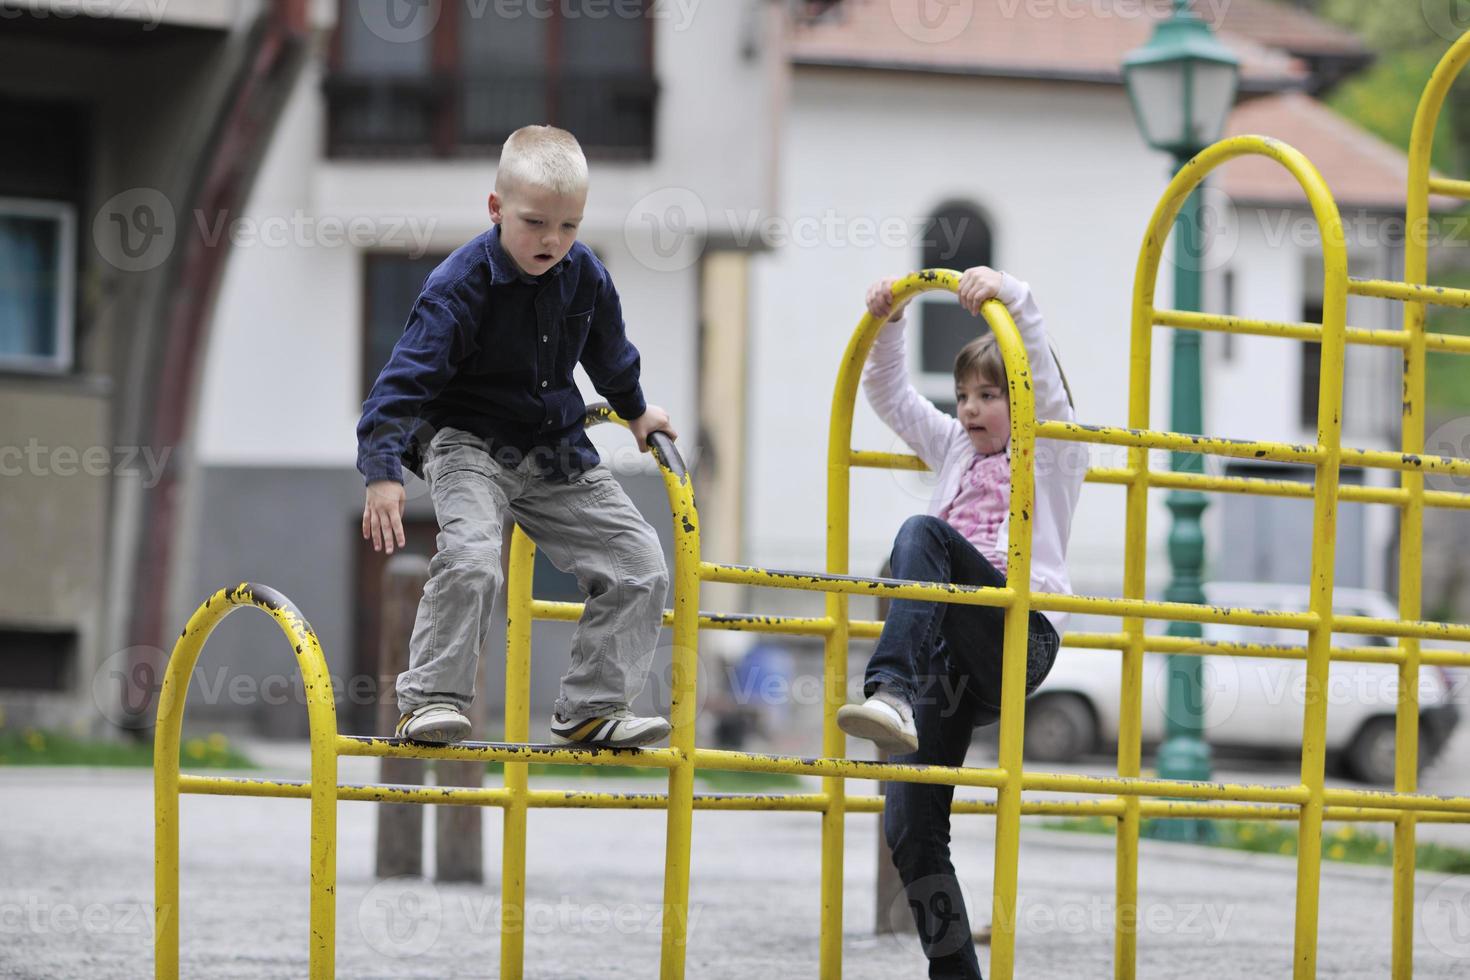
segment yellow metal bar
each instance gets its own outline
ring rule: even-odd
[[[690,475],[684,471],[676,473],[667,464],[661,469],[674,520],[674,565],[672,577],[674,605],[670,719],[672,727],[670,745],[676,761],[669,771],[660,977],[664,980],[680,980],[685,975],[695,766],[697,654],[699,635],[700,573],[700,543],[699,520]]]
[[[1313,509],[1313,546],[1310,607],[1319,623],[1308,632],[1301,780],[1310,793],[1297,822],[1299,837],[1294,968],[1297,980],[1305,980],[1316,975],[1322,826],[1323,822],[1327,710],[1326,692],[1330,662],[1340,469],[1342,461],[1341,437],[1348,267],[1345,241],[1337,207],[1316,168],[1298,154],[1294,173],[1311,203],[1322,241],[1324,277],[1317,444],[1324,454],[1316,463]]]
[[[850,465],[854,467],[897,470],[927,471],[927,466],[919,457],[909,454],[897,454],[884,452],[851,450],[850,455]]]
[[[1176,310],[1155,310],[1152,321],[1158,325],[1182,329],[1275,337],[1315,342],[1321,340],[1322,326],[1316,323],[1293,322],[1251,319],[1226,315]],[[1374,346],[1405,347],[1410,340],[1401,330],[1373,329],[1347,327],[1346,342]]]
[[[669,768],[677,764],[677,753],[672,749],[640,749],[574,748],[549,745],[478,742],[470,741],[445,745],[431,745],[370,736],[343,735],[336,738],[337,753],[342,756],[435,759],[462,761],[536,762],[573,765],[603,765]]]
[[[206,640],[220,621],[237,609],[249,606],[261,609],[277,621],[295,653],[303,684],[308,715],[311,759],[310,936],[308,971],[311,980],[329,980],[334,973],[337,773],[335,704],[330,676],[315,632],[294,605],[274,589],[243,582],[233,588],[219,590],[194,612],[174,647],[165,672],[156,720],[154,758],[155,788],[155,976],[175,980],[179,974],[179,749],[188,683]]]
[[[733,631],[795,635],[826,635],[833,627],[831,621],[824,617],[767,616],[755,613],[719,613],[700,611],[699,620],[700,630]],[[533,619],[557,621],[576,621],[581,617],[583,603],[539,601],[532,603]],[[663,619],[664,627],[672,626],[674,619],[672,610],[666,610]]]
[[[699,568],[702,580],[843,595],[860,595],[876,598],[899,598],[943,601],[963,604],[1005,607],[1014,600],[1015,592],[1010,588],[979,587],[940,583],[922,583],[830,573],[821,574],[762,569],[738,565],[703,562]],[[841,622],[829,609],[827,616],[835,623]]]
[[[1428,473],[1461,476],[1470,475],[1470,459],[1415,453],[1352,449],[1343,449],[1341,461],[1345,464],[1388,469],[1417,474]]]
[[[1463,199],[1470,199],[1470,181],[1444,178],[1428,177],[1426,190],[1430,193],[1455,197]],[[1434,112],[1429,118],[1428,125],[1433,126],[1437,119],[1439,106],[1433,106]],[[1418,172],[1413,169],[1411,160],[1411,180],[1416,180],[1419,176]],[[1414,139],[1418,134],[1417,130],[1411,138],[1411,151]],[[1428,96],[1428,89],[1424,95]],[[1418,120],[1416,116],[1416,125]]]
[[[1248,440],[1177,433],[1136,427],[1124,428],[1057,421],[1038,422],[1038,437],[1060,440],[1207,454],[1241,458],[1304,463],[1317,463],[1324,453],[1317,447],[1269,441]]]
[[[1461,36],[1439,62],[1421,96],[1411,133],[1406,202],[1406,229],[1427,228],[1429,196],[1432,189],[1460,196],[1466,182],[1433,179],[1430,170],[1434,133],[1448,91],[1470,58],[1470,34]],[[1420,459],[1424,448],[1426,401],[1426,302],[1434,302],[1421,295],[1404,303],[1404,331],[1411,339],[1404,352],[1401,436],[1402,457]],[[1394,978],[1411,978],[1413,973],[1413,926],[1415,902],[1416,818],[1407,812],[1395,823],[1393,888],[1392,969]],[[1409,498],[1399,515],[1399,618],[1417,621],[1422,614],[1423,511],[1426,501],[1422,469],[1405,471],[1400,481]],[[1400,642],[1406,656],[1399,669],[1399,695],[1395,731],[1395,791],[1412,794],[1417,788],[1419,719],[1418,682],[1422,657],[1418,637],[1403,637]],[[1428,271],[1427,241],[1423,235],[1410,233],[1405,244],[1405,283],[1427,289]]]
[[[1174,216],[1156,211],[1138,259],[1131,299],[1129,409],[1129,428],[1146,429],[1150,420],[1153,300],[1158,265]],[[1139,841],[1143,808],[1138,797],[1125,794],[1115,801],[1121,809],[1115,832],[1114,972],[1116,980],[1133,980],[1136,974]],[[1144,619],[1135,615],[1123,618],[1117,770],[1120,779],[1141,778],[1141,734]],[[1126,486],[1125,515],[1124,598],[1142,602],[1145,594],[1148,489],[1155,474],[1150,471],[1148,450],[1141,446],[1130,447],[1124,481]]]
[[[1283,820],[1296,818],[1300,807],[1284,804],[1219,803],[1152,799],[1135,795],[1113,799],[1022,800],[1022,815],[1122,817],[1126,803],[1137,803],[1143,817]],[[1391,823],[1412,812],[1416,820],[1446,823],[1470,823],[1470,798],[1414,796],[1401,805],[1393,795],[1379,792],[1364,797],[1374,806],[1333,804],[1324,810],[1326,820]],[[494,807],[505,807],[512,798],[504,787],[470,788],[383,784],[339,784],[338,801]],[[180,794],[266,798],[310,799],[311,781],[181,774],[178,783]],[[667,794],[534,789],[527,791],[528,808],[661,809],[667,807]],[[829,804],[822,793],[784,794],[695,794],[695,810],[820,812]],[[991,815],[996,811],[995,801],[959,798],[951,806],[954,814]],[[882,812],[883,796],[844,796],[847,812]]]
[[[1024,733],[1031,585],[1032,515],[1035,511],[1034,463],[1037,426],[1032,382],[1026,352],[1020,334],[1005,305],[992,299],[981,307],[1003,357],[1009,391],[1010,429],[1010,504],[1006,583],[1016,598],[1005,610],[1002,655],[1001,709],[998,762],[1007,779],[997,790],[990,970],[993,978],[1009,980],[1014,970]]]
[[[1147,482],[1150,487],[1310,499],[1314,492],[1312,483],[1303,481],[1208,475],[1167,471],[1148,471]],[[1339,497],[1342,501],[1385,504],[1403,506],[1408,500],[1408,491],[1400,487],[1382,487],[1339,484]],[[1092,483],[1126,485],[1134,479],[1130,468],[1094,468],[1088,471],[1087,481]],[[1424,501],[1427,506],[1470,509],[1470,494],[1447,492],[1426,492]]]
[[[1470,308],[1470,290],[1410,282],[1399,282],[1386,280],[1353,278],[1348,281],[1348,291],[1355,295],[1406,301],[1432,305],[1459,308]],[[1412,234],[1408,236],[1412,242],[1417,236]]]
[[[530,657],[533,626],[532,603],[535,545],[518,524],[513,529],[508,563],[507,596],[506,671],[504,737],[511,742],[529,741]],[[526,762],[504,762],[504,792],[507,798],[502,825],[502,866],[500,943],[500,976],[509,980],[520,980],[524,973],[524,921],[527,841],[528,769]]]
[[[978,768],[872,762],[830,757],[808,758],[770,754],[760,754],[701,748],[695,751],[695,766],[700,769],[818,776],[998,788],[1007,778],[1003,770],[996,768]]]
[[[1145,618],[1304,630],[1312,628],[1318,621],[1313,612],[1281,612],[1240,607],[1207,606],[1166,601],[1092,597],[1077,595],[1037,592],[1032,594],[1032,606],[1036,609],[1121,617],[1135,616]]]
[[[1321,337],[1321,324],[1247,319],[1230,316],[1173,310],[1155,311],[1155,324],[1180,328],[1279,337],[1289,339],[1316,341]],[[1362,345],[1406,348],[1411,342],[1409,335],[1402,330],[1371,329],[1346,327],[1345,341]],[[1427,348],[1452,353],[1470,353],[1470,337],[1456,334],[1425,333]]]

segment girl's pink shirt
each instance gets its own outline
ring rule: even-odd
[[[863,393],[881,420],[900,436],[938,477],[927,513],[949,520],[946,514],[956,514],[959,521],[985,527],[986,535],[996,506],[994,500],[985,503],[983,512],[965,516],[965,482],[977,455],[966,431],[958,420],[938,409],[910,384],[903,317],[886,324],[875,341],[863,373]],[[1035,454],[1035,512],[1031,516],[1032,544],[1030,585],[1034,591],[1073,594],[1066,566],[1066,550],[1071,524],[1089,464],[1089,452],[1085,443],[1038,439]],[[1005,273],[998,297],[1015,321],[1028,356],[1037,419],[1075,422],[1076,418],[1046,337],[1042,316],[1028,285]],[[976,545],[1004,574],[1009,544],[1009,447],[990,466],[1003,468],[1006,498],[993,539],[985,538]],[[1061,635],[1068,617],[1065,613],[1043,612]],[[977,335],[985,327],[977,319]],[[973,541],[965,528],[955,525]]]

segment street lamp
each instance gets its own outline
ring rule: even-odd
[[[1189,0],[1176,0],[1172,16],[1158,23],[1149,42],[1124,57],[1124,80],[1139,128],[1149,146],[1171,153],[1176,173],[1194,155],[1218,138],[1235,98],[1239,61],[1189,7]],[[1197,655],[1169,655],[1165,740],[1158,753],[1158,775],[1169,780],[1207,780],[1211,774],[1210,748],[1203,738],[1202,660]],[[1200,518],[1207,503],[1202,492],[1176,489],[1165,498],[1172,516],[1168,545],[1172,578],[1165,597],[1170,601],[1203,604],[1206,600],[1201,586],[1205,543]],[[1178,433],[1202,434],[1200,339],[1197,331],[1175,329],[1172,350],[1171,428]],[[1198,188],[1181,205],[1174,227],[1175,308],[1199,312],[1203,248],[1199,227],[1200,205]],[[1208,821],[1192,820],[1158,820],[1151,836],[1180,840],[1208,840],[1212,835]],[[1195,453],[1171,453],[1171,468],[1177,472],[1202,472],[1202,458]],[[1169,635],[1199,638],[1203,634],[1199,623],[1171,622]]]

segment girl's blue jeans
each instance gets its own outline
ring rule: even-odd
[[[893,762],[962,766],[976,728],[999,720],[1004,612],[1002,608],[895,599],[865,674],[864,693],[869,697],[881,683],[912,703],[919,742],[918,750]],[[981,978],[964,899],[950,859],[950,811],[954,788],[948,785],[895,782],[887,784],[883,827],[934,978]],[[895,578],[976,586],[1005,586],[1005,576],[947,521],[918,515],[905,522],[896,538],[890,563]],[[1030,613],[1026,687],[1028,695],[1040,684],[1053,665],[1061,641],[1048,620],[1038,612]]]

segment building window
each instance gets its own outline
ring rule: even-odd
[[[0,197],[0,367],[6,370],[57,373],[70,370],[75,267],[75,208],[68,203]]]
[[[447,256],[443,254],[431,254],[416,258],[392,253],[367,253],[364,258],[364,323],[361,391],[364,400],[389,359],[395,345],[404,332],[408,316],[413,308],[427,277]]]
[[[557,3],[492,4],[476,0],[444,0],[412,7],[408,22],[390,18],[400,0],[343,0],[330,73],[325,85],[329,112],[329,155],[336,157],[377,156],[494,156],[511,131],[530,123],[549,123],[571,130],[591,156],[637,159],[652,157],[657,86],[653,74],[651,1],[638,0],[638,16],[626,16],[631,4],[606,5],[605,0],[561,0]]]
[[[953,364],[960,350],[969,342],[988,330],[984,321],[968,313],[950,294],[932,294],[916,302],[919,328],[917,388],[943,410],[952,412],[954,408]],[[922,244],[921,267],[962,270],[979,265],[994,266],[992,233],[989,225],[977,208],[967,203],[950,202],[936,209],[926,225]]]
[[[1321,343],[1314,341],[1303,341],[1300,346],[1301,358],[1299,374],[1300,382],[1299,418],[1301,426],[1306,429],[1315,430],[1317,426],[1318,404],[1320,389]],[[1321,299],[1309,299],[1303,303],[1302,320],[1308,323],[1322,323],[1323,307]]]

